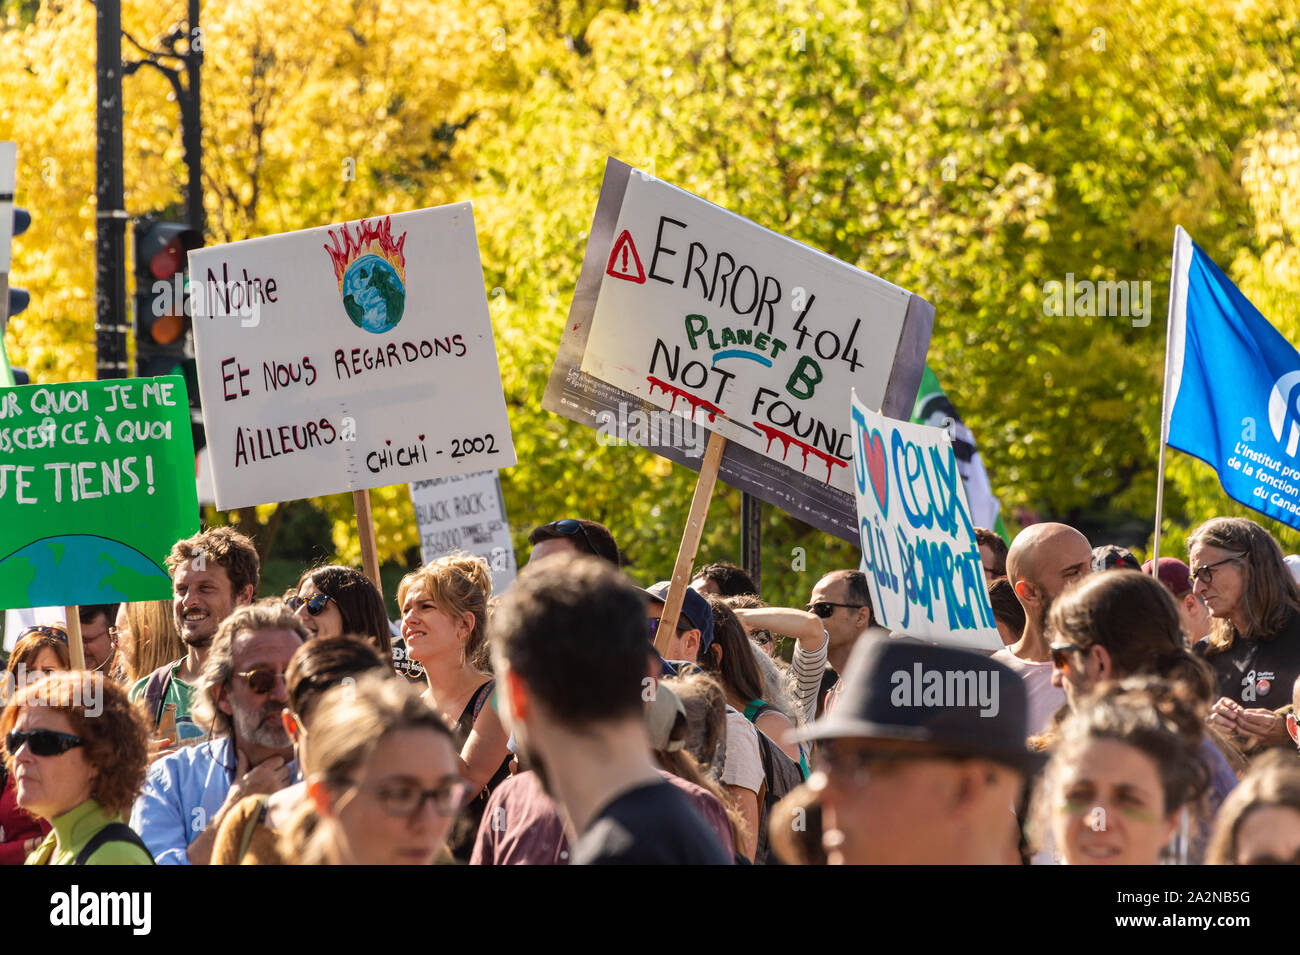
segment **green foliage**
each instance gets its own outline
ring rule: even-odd
[[[937,306],[930,363],[973,430],[1010,523],[1019,508],[1137,537],[1150,527],[1154,506],[1168,266],[1174,224],[1185,226],[1292,341],[1298,341],[1300,155],[1294,125],[1300,26],[1285,0],[1254,3],[1097,0],[919,0],[903,5],[867,0],[549,0],[472,6],[436,0],[318,5],[241,1],[204,7],[204,181],[212,242],[472,198],[492,318],[520,465],[502,476],[520,560],[528,528],[564,515],[607,522],[644,582],[670,573],[695,475],[637,448],[598,447],[594,433],[539,409],[576,278],[606,156],[611,154],[765,225],[922,294]],[[0,135],[20,140],[19,201],[36,212],[32,230],[15,245],[14,281],[33,291],[33,305],[8,329],[10,355],[42,381],[89,377],[93,369],[93,6],[11,3],[0,39]],[[184,179],[175,106],[162,77],[143,69],[126,78],[127,204],[137,213],[176,202]],[[777,602],[802,603],[822,570],[856,563],[856,550],[765,507],[765,588]],[[1046,315],[1044,285],[1067,278],[1151,282],[1150,324],[1136,326],[1127,318]],[[1237,513],[1204,465],[1170,453],[1165,552],[1178,552],[1185,529],[1216,513]],[[372,493],[381,555],[403,564],[418,543],[408,494],[397,486]],[[740,493],[718,489],[700,559],[739,558]],[[127,2],[125,27],[147,46],[181,14],[178,2]],[[338,557],[360,562],[350,495],[313,502],[331,520]],[[302,536],[272,506],[237,516],[249,528],[278,526],[277,549]],[[1289,550],[1300,549],[1300,537],[1271,525]],[[806,571],[794,571],[798,547],[806,549]]]

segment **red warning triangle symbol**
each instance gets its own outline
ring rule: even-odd
[[[606,275],[640,284],[646,283],[646,275],[629,231],[625,229],[619,236],[614,245],[608,262]],[[635,265],[635,275],[630,269]]]

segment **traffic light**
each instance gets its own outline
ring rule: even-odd
[[[7,312],[5,314],[6,320],[25,310],[30,303],[30,295],[25,289],[14,287],[8,287],[8,293]],[[17,207],[13,207],[13,225],[12,236],[16,237],[26,231],[31,223],[31,217],[27,210]]]
[[[201,234],[182,223],[163,221],[150,215],[134,223],[135,302],[136,372],[137,377],[150,377],[177,373],[187,357],[187,334],[189,330],[189,306],[187,290],[187,253],[204,245]],[[197,402],[197,396],[191,393],[191,403]]]

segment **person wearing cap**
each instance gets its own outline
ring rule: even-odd
[[[756,726],[746,719],[742,712],[729,703],[726,710],[727,738],[722,780],[745,824],[745,840],[736,850],[747,859],[753,861],[759,845],[758,831],[761,815],[759,796],[763,789],[765,777]],[[714,611],[708,600],[693,589],[687,587],[675,633],[668,641],[667,660],[685,661],[712,671],[715,624]],[[654,640],[671,582],[661,581],[645,589],[647,614]]]
[[[1123,569],[1134,570],[1140,570],[1140,564],[1136,557],[1128,549],[1118,545],[1108,544],[1094,547],[1092,553],[1092,572]]]
[[[860,640],[849,660],[835,709],[801,733],[800,739],[819,742],[809,787],[817,793],[822,812],[823,842],[829,864],[1003,864],[1014,860],[1019,839],[1018,821],[1013,809],[1020,801],[1027,780],[1046,760],[1025,747],[1029,731],[1027,697],[1021,680],[1010,668],[978,653],[909,641],[872,638]]]
[[[1171,557],[1160,557],[1157,578],[1173,596],[1178,610],[1181,629],[1190,647],[1208,635],[1212,627],[1213,620],[1203,600],[1193,592],[1190,567],[1181,560]],[[1142,573],[1151,574],[1152,561],[1148,560],[1141,567]]]

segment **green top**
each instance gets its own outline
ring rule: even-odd
[[[52,830],[45,839],[26,859],[26,865],[72,865],[78,853],[100,829],[113,822],[121,822],[120,818],[109,815],[92,797],[52,821]],[[134,844],[110,840],[96,850],[86,862],[90,865],[150,865],[153,861],[146,852]]]
[[[177,743],[188,744],[202,740],[207,734],[193,719],[191,715],[192,704],[196,688],[191,684],[183,681],[176,676],[176,672],[187,658],[182,657],[170,666],[172,678],[163,697],[162,704],[176,703]],[[145,676],[134,684],[129,693],[130,702],[138,702],[144,699],[149,676]],[[156,720],[160,714],[149,713],[149,719]]]

